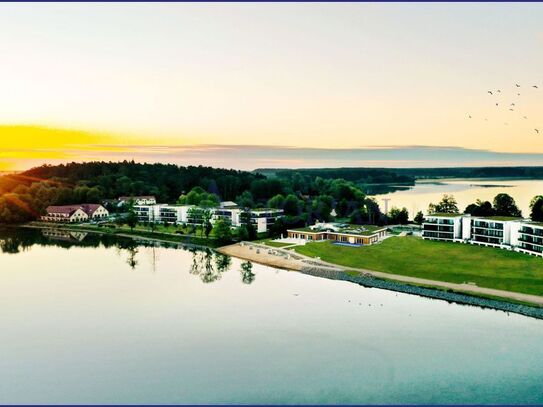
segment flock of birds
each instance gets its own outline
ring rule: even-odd
[[[508,101],[505,106],[510,112],[515,112],[517,108],[517,105],[514,101],[507,105]],[[489,90],[486,92],[492,96],[497,96],[498,94],[502,94],[502,91],[499,89],[495,90]],[[520,84],[515,84],[515,88],[517,96],[518,97],[522,96],[520,90],[521,86]],[[500,102],[495,102],[495,107],[499,108],[500,106],[504,106],[503,101],[501,105]],[[537,90],[539,89],[538,85],[532,85],[528,88]],[[534,128],[535,133],[539,134],[540,132],[539,128]],[[528,120],[527,116],[523,115],[522,118],[524,120]],[[473,118],[471,114],[468,114],[468,120]],[[504,122],[504,125],[508,126],[509,124],[508,122]],[[488,118],[484,118],[485,121],[488,121]]]

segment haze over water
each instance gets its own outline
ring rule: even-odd
[[[543,403],[543,368],[543,322],[521,316],[406,295],[254,265],[251,273],[242,273],[240,260],[229,260],[212,252],[123,245],[83,247],[56,240],[69,249],[50,245],[42,236],[26,237],[24,246],[16,242],[24,234],[19,231],[15,239],[0,235],[0,323],[2,327],[0,338],[0,403]]]

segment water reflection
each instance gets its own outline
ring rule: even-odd
[[[192,255],[192,262],[189,272],[194,275],[199,276],[203,283],[212,283],[219,280],[223,274],[230,269],[232,261],[230,257],[217,252],[209,248],[172,243],[156,242],[145,240],[139,240],[123,237],[54,229],[8,228],[0,228],[0,249],[2,253],[11,254],[16,254],[27,250],[33,246],[54,246],[69,249],[73,247],[115,248],[118,255],[126,258],[126,263],[131,270],[136,270],[140,262],[141,248],[149,248],[153,272],[157,269],[158,258],[156,252],[156,247],[188,250]],[[244,283],[249,284],[253,281],[255,277],[251,270],[253,266],[249,263],[244,269],[242,279]]]
[[[255,275],[252,271],[252,267],[253,267],[252,263],[249,261],[245,261],[241,263],[241,269],[242,282],[246,284],[250,284],[254,282],[256,276]]]
[[[135,270],[136,266],[137,266],[138,262],[136,259],[136,254],[137,256],[138,251],[137,247],[133,247],[131,248],[127,248],[128,254],[127,263],[132,270]]]
[[[231,264],[231,258],[207,248],[203,249],[191,248],[190,250],[192,254],[192,263],[190,269],[191,274],[199,276],[203,283],[211,283],[219,280],[224,272],[228,271]]]

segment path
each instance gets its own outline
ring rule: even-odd
[[[305,267],[312,266],[345,270],[352,270],[379,278],[420,285],[449,289],[465,293],[487,295],[535,304],[543,307],[543,296],[532,295],[482,287],[470,284],[459,284],[381,272],[365,269],[340,266],[293,252],[293,251],[246,242],[218,248],[218,252],[270,266],[297,271],[301,271]],[[278,254],[271,254],[274,252]]]

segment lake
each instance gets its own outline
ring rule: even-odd
[[[257,265],[252,265],[205,250],[142,246],[130,241],[79,234],[43,234],[38,231],[8,229],[0,232],[0,349],[0,403],[164,403],[543,403],[543,321],[522,316],[380,290]]]
[[[411,219],[419,210],[426,214],[429,203],[436,203],[440,201],[443,194],[452,194],[457,199],[459,209],[462,213],[466,206],[474,202],[478,199],[492,201],[495,196],[500,193],[507,193],[514,198],[523,216],[530,217],[529,203],[535,195],[543,195],[543,180],[480,179],[437,179],[417,180],[414,186],[401,186],[394,188],[393,192],[385,193],[369,191],[379,204],[384,212],[384,198],[390,199],[388,205],[389,209],[395,206],[399,208],[406,207]]]

